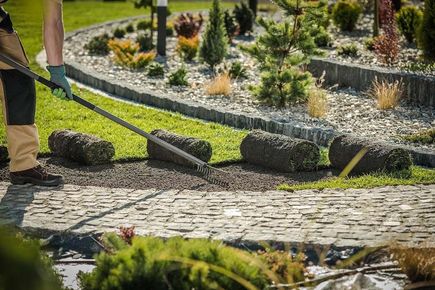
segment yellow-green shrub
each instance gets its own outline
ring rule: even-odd
[[[179,37],[176,49],[178,53],[184,60],[188,60],[189,61],[193,60],[197,54],[199,46],[199,39],[198,35],[191,38],[187,38],[182,36]]]
[[[154,51],[146,52],[139,52],[140,48],[139,44],[133,41],[128,39],[129,40],[110,40],[108,44],[109,48],[113,51],[114,55],[114,61],[119,64],[127,67],[133,69],[143,69],[155,59],[156,54]]]

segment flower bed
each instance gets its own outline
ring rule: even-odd
[[[207,95],[205,91],[212,78],[212,71],[205,65],[195,60],[183,65],[187,68],[188,86],[168,86],[168,74],[182,67],[183,63],[175,50],[177,42],[176,37],[169,37],[167,41],[167,58],[157,57],[157,61],[164,65],[165,76],[161,78],[148,76],[144,71],[138,71],[127,69],[114,63],[111,56],[98,56],[90,55],[82,47],[95,36],[114,30],[120,24],[115,22],[104,26],[91,28],[72,35],[67,38],[65,46],[66,56],[66,61],[79,64],[105,76],[110,79],[130,85],[139,89],[145,87],[161,95],[168,95],[176,99],[190,101],[210,107],[219,107],[229,112],[235,112],[249,115],[266,117],[279,122],[312,126],[381,139],[403,144],[408,144],[399,136],[417,132],[434,126],[433,109],[415,106],[400,106],[394,110],[387,110],[383,111],[376,109],[375,101],[363,93],[348,89],[330,89],[327,96],[329,110],[324,118],[311,118],[307,113],[305,104],[299,104],[286,108],[278,108],[264,105],[260,103],[253,97],[248,89],[248,86],[259,82],[258,72],[254,60],[239,49],[236,45],[241,44],[249,44],[255,40],[251,37],[238,37],[234,39],[235,45],[231,46],[227,62],[240,61],[246,69],[247,79],[242,78],[232,81],[232,91],[229,96],[217,95]],[[127,34],[126,38],[135,39],[136,32]],[[433,149],[434,145],[416,145],[425,148]],[[260,33],[257,27],[255,33]]]

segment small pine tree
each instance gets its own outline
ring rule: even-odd
[[[237,31],[238,27],[236,23],[235,18],[229,10],[226,10],[224,13],[224,17],[225,27],[230,44],[231,43],[233,38]]]
[[[271,19],[260,18],[257,23],[264,28],[265,33],[257,38],[255,45],[243,48],[258,61],[261,72],[261,84],[252,88],[254,95],[260,100],[268,104],[280,106],[299,101],[306,100],[309,88],[312,86],[312,78],[310,73],[303,70],[303,65],[309,62],[310,57],[317,52],[313,37],[311,34],[312,21],[316,18],[310,19],[307,15],[318,11],[318,3],[301,0],[290,1],[286,0],[276,0],[276,4],[283,10],[286,17],[279,23]]]
[[[223,13],[221,9],[219,0],[213,0],[212,7],[209,12],[209,18],[205,32],[203,38],[200,49],[200,56],[212,69],[216,65],[222,62],[227,53],[228,47],[228,40],[224,23],[224,17]]]
[[[240,35],[244,35],[249,32],[252,32],[255,20],[255,16],[254,13],[249,7],[245,0],[241,0],[240,6],[236,4],[233,12],[239,26],[239,33]]]
[[[134,7],[138,9],[141,8],[145,8],[145,9],[149,7],[150,9],[150,21],[151,25],[150,34],[151,43],[152,45],[153,39],[153,30],[152,26],[154,22],[154,17],[156,10],[156,8],[153,0],[135,0],[134,5]]]
[[[424,10],[423,15],[423,19],[420,28],[418,36],[418,42],[420,47],[422,48],[424,57],[429,61],[435,61],[435,0],[425,0]]]

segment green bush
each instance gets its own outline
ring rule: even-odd
[[[236,4],[233,12],[238,24],[239,28],[239,33],[240,35],[244,35],[249,32],[252,32],[255,20],[255,16],[254,13],[249,7],[245,0],[241,1],[240,6]]]
[[[435,61],[435,0],[425,0],[423,16],[422,22],[419,29],[418,38],[418,45],[422,48],[425,59],[429,61]]]
[[[108,34],[105,34],[93,37],[91,41],[84,46],[85,49],[89,51],[90,54],[104,56],[108,54],[110,50],[108,46],[108,42],[110,38]]]
[[[11,229],[7,228],[0,228],[0,290],[57,290],[64,289],[61,278],[55,273],[51,260],[40,251],[40,246],[37,241],[25,239],[20,235],[16,233]]]
[[[146,52],[152,50],[154,47],[151,37],[148,33],[139,33],[136,39],[136,41],[139,45],[140,48],[139,51],[144,52]]]
[[[233,79],[243,78],[247,78],[247,74],[246,69],[240,61],[236,61],[231,64],[231,67],[229,71],[229,76]]]
[[[234,36],[236,33],[238,28],[235,17],[232,14],[229,10],[225,10],[224,15],[225,30],[226,30],[228,38],[231,40]]]
[[[425,130],[417,133],[404,136],[403,135],[403,139],[409,141],[413,143],[428,144],[435,144],[435,129],[428,129],[430,130]]]
[[[400,10],[396,15],[396,19],[398,28],[401,33],[409,43],[413,43],[415,39],[418,27],[421,23],[423,16],[423,14],[420,9],[414,6],[407,6],[400,9]]]
[[[182,67],[169,75],[168,79],[168,83],[172,86],[186,86],[188,85],[187,74],[187,70],[183,67]]]
[[[131,23],[127,25],[125,29],[127,33],[131,33],[135,31],[134,25]]]
[[[155,62],[151,64],[148,69],[148,76],[153,77],[163,77],[164,75],[164,66],[156,62]]]
[[[319,5],[317,9],[311,12],[304,15],[303,23],[302,25],[310,25],[310,33],[314,40],[314,41],[318,47],[324,47],[329,46],[332,41],[332,37],[327,30],[330,24],[330,20],[329,18],[327,1],[319,1]]]
[[[214,68],[214,66],[222,62],[227,53],[228,47],[228,38],[226,34],[224,22],[224,18],[222,10],[220,6],[220,0],[213,0],[212,7],[209,12],[209,18],[205,32],[203,38],[200,49],[200,56],[203,61],[207,63],[210,67]]]
[[[151,30],[152,25],[150,20],[142,20],[137,23],[136,28],[138,30],[149,30],[147,29]]]
[[[254,288],[265,289],[269,283],[267,277],[262,271],[259,265],[259,259],[240,250],[226,246],[218,241],[210,241],[201,239],[195,240],[184,240],[180,238],[171,238],[166,241],[151,237],[135,237],[130,247],[125,243],[119,238],[117,243],[120,250],[113,255],[102,253],[96,257],[96,268],[90,273],[82,273],[79,277],[81,290],[110,290],[143,289],[163,290],[172,289],[188,290],[195,289],[241,289]],[[111,241],[117,238],[112,236]]]
[[[355,43],[352,43],[344,45],[338,47],[337,50],[337,54],[343,56],[355,57],[358,56],[358,48]]]
[[[362,12],[362,8],[358,2],[354,0],[340,0],[333,6],[332,13],[332,18],[335,25],[344,31],[353,31]]]
[[[120,27],[116,28],[113,32],[114,37],[117,38],[123,38],[125,36],[126,32],[126,30],[122,28],[118,28]]]
[[[369,51],[374,51],[375,47],[375,39],[371,37],[364,39],[364,44],[365,48]]]

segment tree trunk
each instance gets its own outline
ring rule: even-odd
[[[343,135],[335,138],[331,144],[329,151],[329,160],[333,166],[339,169],[344,169],[358,152],[365,148],[368,150],[353,169],[352,173],[362,174],[381,171],[390,172],[395,172],[403,170],[408,170],[412,164],[411,156],[407,150],[389,144],[377,142],[373,142],[367,139],[359,138],[351,136]]]
[[[111,159],[115,154],[115,150],[112,143],[103,140],[95,136],[66,130],[53,131],[48,140],[48,144],[50,149],[54,155],[72,160],[87,165],[93,165],[109,163]]]
[[[241,143],[240,150],[243,157],[247,162],[278,170],[284,172],[306,171],[310,171],[315,169],[320,159],[320,152],[318,146],[312,142],[305,140],[293,138],[286,136],[277,134],[273,134],[258,130],[254,130],[247,135]]]
[[[209,161],[212,155],[212,148],[210,143],[206,141],[190,137],[182,136],[162,130],[158,129],[151,132],[151,134],[184,151],[196,157],[205,162]],[[155,159],[159,160],[168,161],[178,164],[191,167],[194,165],[191,162],[171,152],[166,149],[161,147],[155,143],[149,140],[147,143],[147,151],[151,159]]]

